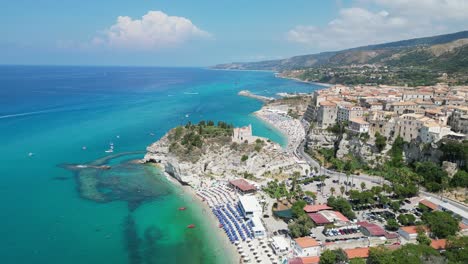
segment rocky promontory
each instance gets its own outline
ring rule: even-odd
[[[216,123],[202,121],[196,125],[189,123],[184,126],[180,126],[171,130],[159,140],[148,147],[143,161],[157,164],[164,171],[182,183],[197,186],[204,177],[224,179],[243,177],[253,180],[258,180],[278,174],[302,170],[294,159],[277,144],[265,138],[253,136],[251,127],[236,128],[223,122]]]

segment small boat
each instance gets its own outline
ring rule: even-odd
[[[113,153],[114,149],[114,145],[112,142],[108,145],[110,145],[108,150],[104,151],[107,153]]]
[[[34,156],[34,153],[30,152],[31,153],[28,153],[29,158],[30,157]]]
[[[193,224],[191,224],[186,227],[191,229],[196,227],[195,226],[194,224]]]
[[[86,146],[82,146],[82,150],[86,150],[88,148]]]
[[[177,209],[180,211],[186,210],[186,207],[181,207]]]
[[[186,114],[185,117],[188,118],[189,116],[189,114]]]
[[[120,137],[120,135],[118,135],[115,137],[119,139]]]
[[[155,134],[153,133],[149,133],[150,136],[155,136]]]

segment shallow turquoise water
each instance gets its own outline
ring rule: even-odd
[[[167,191],[159,197],[131,211],[125,201],[98,203],[80,197],[75,180],[75,174],[58,166],[63,163],[85,163],[104,156],[110,142],[114,142],[116,152],[144,151],[145,147],[163,135],[168,129],[188,121],[197,122],[202,119],[223,120],[239,126],[251,123],[255,134],[268,137],[280,143],[285,144],[283,137],[250,114],[262,107],[260,102],[236,95],[239,90],[247,89],[257,93],[272,95],[278,92],[301,92],[315,90],[316,86],[275,78],[271,72],[244,72],[216,71],[192,68],[46,67],[1,66],[0,71],[0,196],[2,200],[0,223],[0,263],[169,263],[177,262],[202,263],[224,263],[218,256],[212,255],[210,247],[218,246],[203,242],[210,239],[209,226],[204,225],[197,207],[181,214],[175,209],[190,202],[178,193],[177,189],[161,177],[161,188]],[[135,222],[138,239],[130,248],[127,232],[129,214]],[[186,224],[194,222],[201,225],[191,233],[187,233]],[[138,251],[138,258],[129,258],[132,249]],[[180,257],[179,251],[187,252],[192,258]],[[150,239],[145,244],[145,232]],[[150,168],[156,176],[159,171]],[[33,152],[35,156],[29,157],[28,152]],[[136,155],[125,159],[142,157]],[[192,245],[203,245],[194,249]],[[219,247],[215,252],[223,252]]]

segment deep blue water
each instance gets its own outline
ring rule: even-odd
[[[255,100],[237,95],[238,91],[246,89],[256,93],[272,96],[278,92],[310,92],[320,87],[312,85],[276,78],[269,72],[218,71],[195,68],[84,67],[0,66],[0,197],[2,201],[0,220],[0,263],[143,263],[188,262],[183,258],[175,256],[175,252],[185,251],[197,257],[191,259],[191,263],[223,263],[219,256],[209,256],[210,251],[217,252],[222,249],[212,249],[217,246],[203,242],[196,253],[189,245],[206,236],[207,227],[202,227],[193,234],[185,234],[184,221],[202,222],[198,212],[189,210],[185,216],[177,216],[170,208],[186,203],[189,198],[178,195],[177,189],[161,177],[161,197],[130,212],[126,202],[97,203],[80,197],[73,173],[58,166],[63,163],[84,163],[103,157],[111,141],[115,144],[116,153],[131,151],[144,151],[145,147],[176,125],[203,120],[223,120],[238,126],[252,124],[254,133],[284,144],[283,137],[250,114],[259,109],[262,104]],[[141,256],[137,260],[129,258],[129,242],[125,232],[127,215],[132,215],[141,240],[150,225],[157,230],[157,242],[151,251],[156,253],[150,257],[147,253],[148,249],[140,247]],[[174,217],[179,217],[180,221],[173,221]],[[139,158],[141,154],[131,157]]]

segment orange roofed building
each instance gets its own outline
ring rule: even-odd
[[[318,256],[320,255],[321,247],[319,243],[314,239],[309,237],[302,237],[294,239],[293,245],[294,249],[294,250],[297,256],[305,257],[306,256]]]
[[[352,249],[348,249],[344,250],[349,259],[360,258],[367,258],[369,255],[369,248],[356,248]]]

